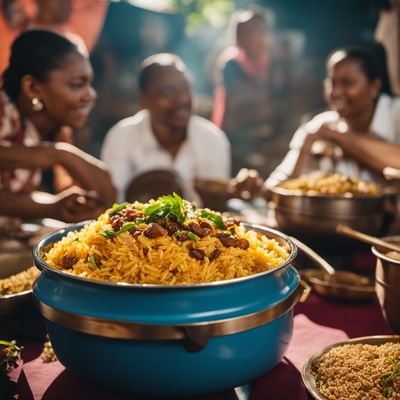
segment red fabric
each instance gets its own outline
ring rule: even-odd
[[[312,294],[305,303],[299,304],[295,307],[296,316],[294,320],[294,332],[289,348],[283,361],[273,370],[251,383],[251,391],[250,400],[307,400],[307,394],[299,371],[309,357],[327,345],[344,340],[348,337],[354,337],[372,335],[394,334],[385,322],[377,302],[354,304],[333,302],[322,299]],[[46,364],[42,362],[40,355],[43,344],[37,341],[17,342],[24,346],[23,355],[23,362],[17,370],[13,371],[12,377],[17,383],[19,400],[68,400],[72,399],[120,400],[136,400],[132,396],[116,393],[93,385],[71,374],[58,362]],[[225,393],[218,395],[206,396],[200,400],[225,400],[234,398]]]
[[[267,80],[269,71],[269,58],[266,52],[259,58],[255,60],[250,59],[247,55],[242,49],[238,49],[235,59],[246,73],[251,77],[256,80],[261,82],[265,82]]]
[[[226,92],[224,88],[221,84],[217,84],[214,95],[212,115],[211,119],[213,123],[219,127],[219,128],[223,128],[222,127],[225,111],[225,102]]]
[[[269,74],[270,59],[266,53],[257,60],[250,59],[242,49],[233,47],[226,50],[226,62],[230,59],[235,60],[246,74],[256,81],[263,83],[267,81]],[[211,119],[214,124],[221,128],[222,126],[225,113],[226,95],[226,91],[223,82],[221,77],[218,76],[214,93],[212,116]]]

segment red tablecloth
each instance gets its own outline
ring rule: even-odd
[[[250,384],[251,393],[250,400],[307,400],[307,393],[302,381],[300,371],[303,364],[310,356],[329,344],[344,340],[348,337],[389,334],[394,334],[384,320],[377,302],[357,304],[339,303],[322,299],[315,295],[311,295],[305,303],[298,304],[295,308],[294,334],[289,348],[283,361],[274,369]],[[134,400],[132,396],[118,394],[90,384],[68,372],[59,362],[43,363],[40,355],[43,348],[43,343],[39,341],[19,340],[19,344],[24,346],[20,368],[13,371],[12,377],[17,383],[18,400],[92,400]],[[206,400],[226,400],[234,398],[230,393],[208,396]]]

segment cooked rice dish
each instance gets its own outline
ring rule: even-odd
[[[289,258],[290,249],[286,242],[282,244],[255,231],[245,229],[237,218],[227,218],[216,212],[206,209],[197,209],[194,204],[183,200],[175,193],[171,196],[164,196],[144,204],[140,202],[116,204],[104,213],[95,221],[85,226],[80,231],[71,231],[42,256],[51,267],[89,279],[114,282],[124,282],[136,284],[161,284],[166,285],[204,283],[243,277],[274,268]]]
[[[381,345],[361,344],[346,344],[332,348],[314,362],[312,370],[319,392],[328,400],[371,400],[400,399],[400,343],[387,342]]]
[[[40,272],[36,267],[33,266],[28,269],[4,279],[0,279],[0,296],[10,295],[22,292],[31,289],[33,283],[35,279],[39,276]]]
[[[338,173],[324,174],[316,172],[309,175],[303,175],[297,178],[286,180],[277,186],[297,193],[311,195],[342,195],[346,196],[361,195],[381,195],[381,188],[376,184],[358,179],[360,178],[350,177]]]

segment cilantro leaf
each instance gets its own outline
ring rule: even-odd
[[[88,258],[88,262],[89,264],[93,270],[97,270],[99,269],[93,256],[94,255],[89,255]]]
[[[222,216],[214,212],[207,210],[203,209],[202,211],[201,209],[200,216],[203,218],[205,218],[215,223],[218,229],[225,230],[226,228],[224,224]]]
[[[145,210],[145,214],[146,220],[151,221],[155,219],[160,217],[164,217],[178,222],[182,224],[185,220],[186,215],[184,203],[183,199],[179,195],[174,192],[172,196],[168,196],[166,195],[162,196],[149,206]]]
[[[114,215],[120,211],[126,208],[128,204],[126,202],[119,205],[116,203],[113,204],[112,209],[109,213],[109,217],[113,216]]]

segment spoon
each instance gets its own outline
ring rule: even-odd
[[[336,232],[345,236],[347,236],[366,243],[376,246],[378,246],[388,251],[395,251],[400,253],[400,246],[398,246],[378,238],[369,235],[351,228],[346,225],[339,224],[336,228]]]
[[[301,271],[302,278],[309,283],[316,292],[321,296],[335,300],[358,301],[363,301],[371,299],[375,297],[375,289],[369,278],[349,271],[336,270],[324,259],[308,246],[294,237],[290,237],[291,241],[303,252],[319,266],[323,270],[311,269],[306,269]]]
[[[330,275],[335,275],[336,271],[325,259],[320,256],[313,250],[308,246],[294,237],[290,237],[291,241],[301,250],[315,262]]]

